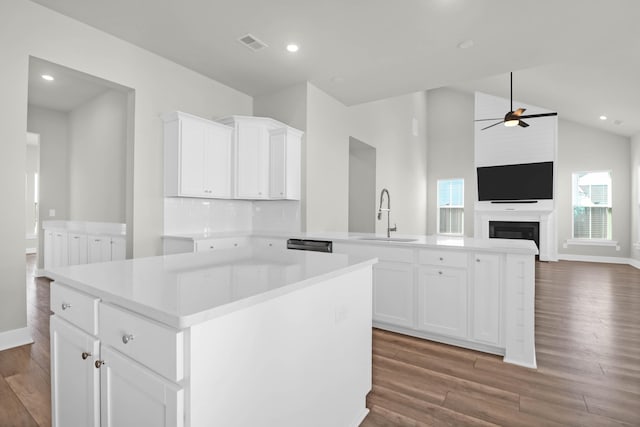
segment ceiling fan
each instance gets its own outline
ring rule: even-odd
[[[481,129],[481,130],[485,130],[503,123],[507,127],[519,126],[525,128],[529,126],[523,119],[527,119],[534,118],[552,116],[557,116],[557,112],[525,115],[522,115],[526,109],[520,108],[514,111],[513,106],[513,74],[511,71],[510,76],[510,91],[511,89],[510,98],[510,111],[505,114],[504,118],[480,119],[475,120],[476,122],[481,121],[493,121],[497,120],[497,122]]]

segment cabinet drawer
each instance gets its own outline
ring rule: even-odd
[[[424,264],[443,266],[465,268],[467,267],[468,257],[466,253],[451,251],[430,250],[426,249],[419,251],[419,263]]]
[[[80,292],[59,283],[53,282],[50,289],[50,309],[57,315],[92,335],[96,335],[98,330],[98,317],[97,315],[99,298]]]
[[[414,263],[414,249],[410,248],[404,248],[396,246],[391,247],[387,247],[380,245],[373,244],[369,245],[365,244],[347,244],[340,242],[333,242],[333,252],[354,255],[360,255],[373,258],[376,257],[381,261]]]
[[[199,240],[195,241],[195,251],[198,252],[208,251],[222,249],[226,249],[238,247],[243,247],[248,245],[248,237],[239,237],[237,238],[222,238]]]
[[[108,304],[102,303],[99,310],[100,331],[98,335],[101,341],[165,377],[176,382],[183,378],[184,353],[183,332],[165,326],[127,311]]]

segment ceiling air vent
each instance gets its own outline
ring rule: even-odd
[[[250,34],[246,34],[238,39],[239,43],[240,42],[248,48],[254,51],[257,51],[267,47],[267,44],[258,39],[252,35]]]

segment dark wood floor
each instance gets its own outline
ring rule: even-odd
[[[538,369],[534,370],[506,364],[497,357],[381,331],[374,331],[373,372],[373,390],[367,399],[371,412],[362,427],[389,426],[444,425],[563,426],[640,426],[640,270],[624,265],[565,262],[536,264],[536,350]]]
[[[373,372],[373,389],[368,398],[370,413],[362,427],[443,425],[564,426],[640,426],[640,271],[630,266],[571,262],[536,263],[536,347],[538,370],[532,370],[502,363],[499,357],[377,330],[374,331]],[[0,426],[50,426],[49,305],[49,280],[33,278],[34,258],[27,258],[28,323],[34,338],[34,344],[0,352]]]

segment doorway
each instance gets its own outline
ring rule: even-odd
[[[39,240],[39,188],[40,140],[40,135],[35,133],[28,132],[26,136],[26,154],[25,177],[25,226],[26,254],[36,254]]]
[[[349,195],[348,228],[349,232],[370,233],[375,233],[376,197],[375,193],[376,185],[376,149],[373,147],[355,138],[349,137]]]

